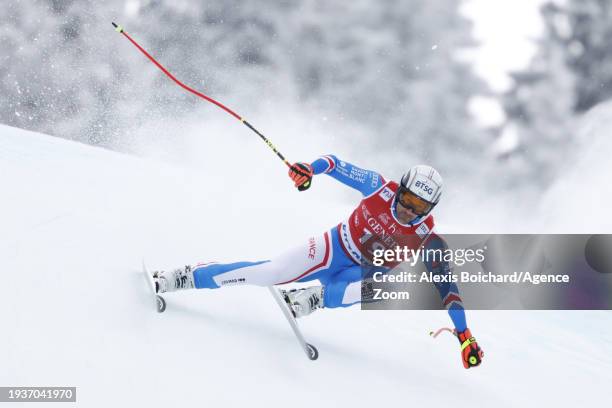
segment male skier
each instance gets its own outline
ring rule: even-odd
[[[254,262],[208,263],[153,273],[157,293],[195,288],[215,289],[225,286],[249,284],[263,286],[281,285],[292,282],[320,281],[320,285],[282,292],[296,317],[303,317],[320,308],[346,307],[367,300],[365,292],[362,299],[362,266],[371,265],[375,250],[406,246],[416,249],[422,246],[426,250],[447,248],[446,244],[441,237],[433,232],[434,220],[430,213],[439,201],[442,191],[442,178],[433,167],[422,165],[414,166],[401,178],[400,183],[388,181],[376,172],[359,168],[328,154],[310,163],[296,163],[289,169],[289,176],[301,192],[310,187],[313,176],[324,173],[362,193],[363,198],[348,219],[320,235],[309,238],[301,245],[286,252],[271,260]],[[453,322],[461,347],[461,355],[465,369],[481,364],[483,353],[467,326],[464,310],[456,283],[434,283]],[[448,262],[425,261],[428,272],[447,275],[451,269]]]

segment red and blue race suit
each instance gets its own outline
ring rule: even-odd
[[[370,265],[373,258],[373,252],[378,249],[390,249],[400,246],[406,246],[415,249],[421,246],[426,250],[448,248],[444,240],[433,231],[434,219],[431,214],[414,220],[409,224],[403,224],[396,218],[394,201],[398,183],[387,181],[377,172],[362,169],[328,154],[311,163],[315,175],[325,174],[360,192],[364,198],[347,219],[320,235],[309,237],[303,244],[285,252],[273,259],[255,262],[215,263],[198,264],[192,267],[196,288],[218,288],[224,286],[250,284],[264,286],[319,280],[324,287],[324,308],[344,307],[362,302],[363,265]],[[465,312],[456,284],[442,279],[434,284],[458,332],[466,330]],[[449,275],[450,267],[448,262],[425,261],[425,267],[433,274]],[[386,264],[387,269],[395,265]]]

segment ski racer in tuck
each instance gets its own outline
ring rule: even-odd
[[[430,213],[439,201],[442,191],[442,178],[433,167],[422,165],[414,166],[401,178],[400,183],[388,181],[376,172],[359,168],[328,154],[310,163],[294,163],[288,174],[300,192],[309,189],[314,175],[326,174],[363,194],[361,202],[348,218],[322,234],[305,240],[303,244],[272,259],[255,262],[203,263],[173,270],[154,272],[154,281],[158,293],[197,288],[215,289],[235,285],[255,285],[264,286],[281,285],[293,282],[308,282],[317,280],[322,284],[301,289],[282,292],[296,317],[303,317],[320,308],[347,307],[366,300],[362,292],[362,265],[371,264],[374,248],[389,248],[389,237],[408,237],[409,245],[415,248],[422,246],[425,250],[448,248],[443,239],[433,232],[434,218]],[[462,359],[465,369],[481,364],[483,352],[467,327],[465,313],[456,283],[434,283],[454,325],[460,343]],[[448,262],[425,261],[426,268],[433,274],[447,274],[451,268]],[[391,246],[398,246],[397,239],[392,239]]]

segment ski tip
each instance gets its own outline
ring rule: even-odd
[[[112,22],[113,27],[117,28],[117,24],[114,22]]]
[[[306,343],[306,345],[308,349],[308,358],[312,361],[314,361],[318,359],[319,355],[319,353],[316,347],[309,343]]]
[[[157,309],[158,313],[163,313],[166,309],[167,304],[164,298],[158,295],[156,295],[156,299]]]

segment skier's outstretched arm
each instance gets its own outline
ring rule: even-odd
[[[469,368],[480,364],[483,354],[475,339],[467,326],[464,308],[462,302],[457,284],[441,279],[441,282],[433,282],[439,293],[443,303],[455,327],[462,349],[461,353],[463,362],[465,368]],[[428,258],[425,265],[429,272],[435,275],[447,275],[452,272],[449,262],[441,260],[430,259]],[[448,247],[444,239],[437,234],[433,233],[431,237],[425,243],[424,248],[426,251],[433,250],[441,250],[443,254]]]
[[[370,195],[381,187],[385,182],[384,178],[377,172],[360,168],[350,163],[343,161],[332,155],[326,155],[309,164],[307,163],[295,163],[289,171],[289,175],[294,182],[297,188],[302,191],[309,187],[312,177],[319,174],[326,174],[346,185],[361,192],[365,196]]]

